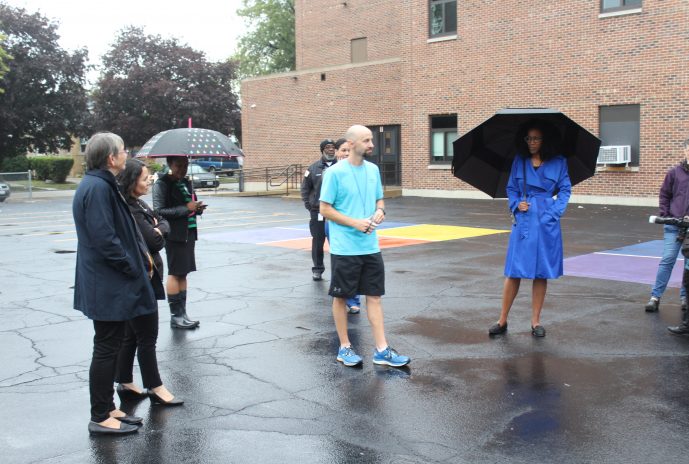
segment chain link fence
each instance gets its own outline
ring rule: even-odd
[[[0,172],[0,201],[4,201],[13,197],[26,198],[31,199],[33,193],[32,178],[31,171],[24,172]]]

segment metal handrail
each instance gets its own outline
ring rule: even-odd
[[[256,181],[260,180],[265,183],[266,191],[279,187],[285,186],[287,193],[291,190],[300,190],[304,168],[302,164],[292,164],[283,166],[273,166],[261,168],[246,168],[239,170],[240,182],[240,191],[244,191],[243,185],[246,180],[253,179]],[[391,169],[390,166],[380,166],[381,176],[383,187],[394,186],[399,186],[401,183],[401,171],[398,165]]]
[[[260,179],[265,182],[267,192],[272,188],[285,186],[288,194],[290,189],[299,189],[301,184],[301,177],[303,170],[302,164],[292,164],[284,166],[276,166],[261,168],[250,168],[239,170],[240,180],[240,191],[243,191],[244,182],[249,179]]]

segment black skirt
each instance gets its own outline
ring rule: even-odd
[[[184,276],[191,272],[196,271],[195,256],[196,229],[189,230],[189,239],[187,242],[167,241],[165,246],[168,266],[168,274],[175,276]]]

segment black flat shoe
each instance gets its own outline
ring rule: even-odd
[[[141,400],[146,399],[147,395],[145,391],[139,393],[133,390],[127,388],[121,384],[118,384],[116,388],[117,393],[121,401]]]
[[[507,322],[503,325],[498,324],[500,323],[496,323],[489,328],[488,331],[489,335],[496,335],[505,333],[507,330],[508,325]]]
[[[166,406],[178,406],[183,405],[184,401],[175,397],[169,401],[165,401],[152,390],[148,390],[150,399],[153,404],[158,404]]]
[[[92,421],[90,421],[88,425],[88,430],[91,435],[121,435],[133,433],[138,431],[138,427],[136,425],[132,425],[124,423],[121,423],[119,429],[117,429],[106,427]]]
[[[143,420],[142,418],[137,416],[126,415],[121,417],[111,416],[123,423],[133,425],[138,425],[142,424]]]
[[[532,330],[532,335],[535,337],[545,337],[546,333],[546,332],[545,328],[541,325],[537,325],[537,326],[531,328]]]

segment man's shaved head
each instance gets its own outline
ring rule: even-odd
[[[371,156],[374,146],[372,133],[370,129],[362,125],[353,125],[346,131],[345,138],[350,145],[351,153],[357,157]],[[355,160],[354,164],[358,164]]]
[[[364,135],[371,132],[366,126],[360,125],[352,125],[347,131],[344,137],[347,141],[354,142],[360,139]]]

